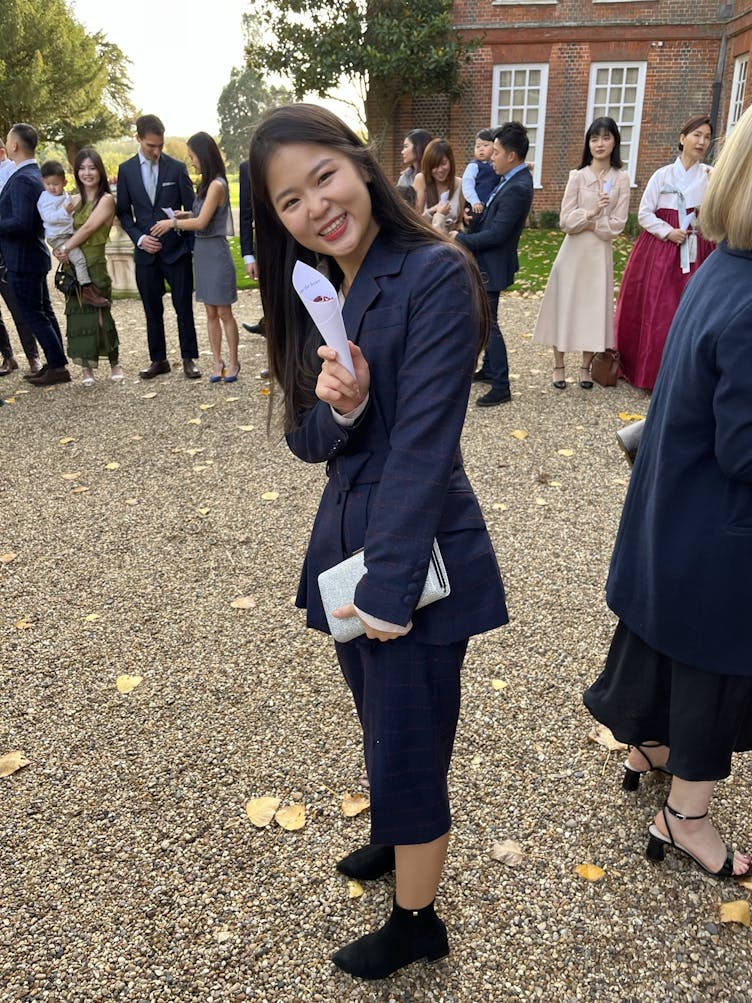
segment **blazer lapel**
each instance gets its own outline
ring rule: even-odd
[[[406,251],[386,246],[380,235],[377,235],[358,271],[343,308],[343,318],[348,338],[357,344],[361,326],[366,312],[382,291],[377,279],[382,275],[395,274],[400,271],[406,255]]]

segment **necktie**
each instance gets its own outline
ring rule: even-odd
[[[157,183],[157,179],[158,165],[153,161],[149,161],[148,186],[148,194],[152,204],[155,202]]]

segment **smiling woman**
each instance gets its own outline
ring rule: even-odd
[[[356,588],[354,602],[334,611],[334,617],[361,619],[366,636],[336,646],[337,657],[362,723],[371,802],[371,843],[341,859],[337,869],[355,879],[376,879],[397,867],[393,912],[384,926],[337,951],[332,961],[351,975],[377,980],[418,959],[437,960],[449,953],[446,928],[433,909],[447,851],[450,826],[447,776],[459,713],[460,672],[469,637],[507,622],[503,586],[481,512],[463,468],[459,446],[475,360],[490,330],[487,301],[476,264],[411,211],[359,138],[331,112],[305,104],[277,108],[264,118],[252,138],[250,161],[260,279],[271,371],[285,394],[284,424],[289,449],[303,461],[325,463],[328,477],[314,525],[297,597],[311,627],[328,633],[317,576],[362,548],[367,569]],[[312,326],[290,280],[297,259],[321,269],[337,286],[354,367],[353,376]],[[444,559],[452,593],[434,605],[417,609],[435,538]]]
[[[462,181],[456,174],[455,157],[451,145],[447,140],[435,139],[428,144],[423,155],[420,173],[416,176],[414,184],[416,195],[416,210],[427,218],[435,228],[445,232],[451,229],[462,229],[461,215]]]

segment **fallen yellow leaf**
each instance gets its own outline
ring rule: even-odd
[[[35,625],[33,621],[22,618],[15,622],[16,629],[23,630],[28,629]]]
[[[750,908],[748,900],[735,900],[726,903],[722,903],[720,907],[720,919],[722,923],[739,923],[750,928]]]
[[[544,506],[547,505],[547,501],[544,498],[540,497],[536,497],[535,500],[535,504],[540,506]]]
[[[354,817],[370,808],[370,799],[366,795],[360,794],[351,795],[348,791],[343,797],[342,806],[342,812],[347,817]]]
[[[235,402],[241,399],[239,398],[241,397],[234,396],[230,396],[225,398],[225,401],[228,403]]]
[[[191,457],[191,458],[205,450],[205,447],[193,447],[185,449],[185,453]]]
[[[87,622],[94,622],[100,619],[101,615],[97,613],[89,613],[83,618]]]
[[[596,723],[587,734],[588,741],[601,745],[610,751],[626,750],[629,746],[616,740],[611,731],[604,724]]]
[[[491,679],[491,685],[493,689],[497,691],[501,691],[505,689],[509,684],[508,682],[498,678]]]
[[[568,449],[561,449],[557,450],[557,454],[566,457],[570,457],[574,455],[574,450],[566,448]]]
[[[193,418],[188,420],[188,424],[197,425],[201,425],[202,421],[201,418]]]
[[[619,419],[626,421],[635,421],[644,419],[646,415],[635,413],[623,412],[619,412],[618,415]]]
[[[72,493],[78,494],[87,492],[91,489],[87,486],[80,485],[72,489]]]
[[[513,840],[508,839],[501,842],[495,842],[491,852],[491,857],[496,860],[513,867],[518,866],[524,861],[525,856],[519,844]]]
[[[16,558],[16,554],[11,552],[7,552],[9,553],[0,554],[0,563],[7,564],[13,562]]]
[[[252,431],[254,427],[254,426],[250,425],[239,425],[238,428],[243,431]]]
[[[76,441],[74,437],[64,437],[59,440],[59,444],[64,445],[66,445],[72,443]]]
[[[273,797],[262,797],[251,799],[246,805],[246,812],[251,822],[258,827],[265,827],[272,821],[280,804],[280,799]]]
[[[196,465],[193,467],[193,471],[196,472],[200,472],[204,471],[209,468],[209,464],[203,464],[201,465]]]
[[[254,598],[250,596],[243,596],[245,597],[240,597],[232,601],[230,605],[236,609],[249,609],[255,606],[256,603]]]
[[[128,694],[138,687],[142,681],[143,677],[139,675],[134,675],[124,674],[118,676],[116,680],[116,686],[118,691],[122,694]]]
[[[270,392],[269,388],[265,387],[264,387],[259,390],[260,395],[267,396],[271,393]]]
[[[306,821],[305,812],[305,805],[296,803],[280,808],[276,813],[274,817],[278,824],[287,831],[295,831],[304,827]]]
[[[137,503],[137,499],[135,498],[127,498],[129,499],[125,499],[125,504],[131,506],[135,506]]]
[[[132,441],[141,441],[143,440],[143,436],[139,434],[134,434],[131,438]]]
[[[142,395],[142,399],[153,399],[157,397],[157,392],[153,391]]]
[[[203,507],[205,508],[199,508],[197,511],[203,516],[205,516],[209,514],[210,510],[210,508]]]
[[[605,875],[605,871],[597,865],[589,864],[581,864],[576,867],[575,870],[578,875],[584,879],[593,882],[601,880]]]
[[[529,434],[528,430],[518,429],[513,431],[509,434],[513,437],[519,440],[523,440],[527,438]]]
[[[105,467],[106,470],[116,470],[120,468],[120,463],[113,461],[106,464]]]
[[[81,472],[68,472],[61,474],[61,479],[68,481],[74,481],[81,476]]]
[[[352,899],[357,898],[362,896],[364,892],[362,885],[356,880],[352,879],[348,879],[348,898]]]
[[[29,765],[29,761],[25,757],[20,751],[15,750],[0,757],[0,778],[4,778],[14,773],[25,766]]]
[[[271,501],[275,500],[279,497],[279,493],[274,491],[267,491],[269,492],[264,492],[261,496],[262,499]]]
[[[15,397],[11,396],[6,398],[5,399],[5,404],[14,404],[17,402],[16,401]]]
[[[494,503],[491,507],[495,510],[506,511],[508,507],[505,503]]]
[[[207,411],[215,407],[216,407],[216,403],[203,403],[198,406],[201,411]]]

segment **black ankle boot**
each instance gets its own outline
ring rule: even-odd
[[[449,952],[446,929],[442,920],[435,914],[433,902],[420,910],[406,910],[398,906],[395,899],[391,916],[381,928],[375,932],[364,936],[342,948],[332,956],[332,960],[339,968],[356,977],[371,980],[386,978],[404,966],[421,959],[434,962],[446,957]]]
[[[393,846],[373,844],[364,847],[349,854],[337,863],[336,868],[340,873],[357,880],[375,880],[394,870],[395,866],[395,855]]]

